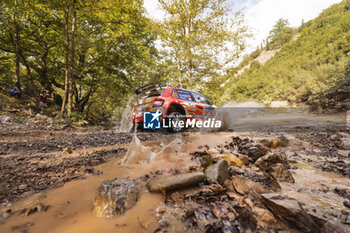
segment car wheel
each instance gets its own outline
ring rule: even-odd
[[[144,130],[142,121],[141,123],[138,123],[137,126],[137,130],[135,131],[139,132],[143,132]],[[133,123],[132,127],[129,132],[132,133],[134,133],[135,129],[135,123]]]
[[[178,122],[183,121],[185,120],[183,115],[178,112],[171,112],[167,117],[168,121],[170,121],[171,121],[171,127],[168,128],[168,131],[175,133],[177,132],[181,132],[185,130],[185,127],[178,127]],[[170,122],[168,124],[169,126]]]
[[[135,124],[134,122],[130,130],[129,129],[129,133],[134,133],[135,129]]]

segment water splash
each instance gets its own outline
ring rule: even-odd
[[[127,102],[125,106],[124,110],[121,116],[119,123],[117,124],[116,131],[119,132],[129,132],[129,131],[132,127],[132,117],[133,105],[135,102],[135,97],[130,97]]]
[[[128,150],[126,154],[120,164],[127,165],[139,163],[143,163],[148,162],[153,160],[157,157],[157,153],[153,152],[150,147],[144,146],[141,142],[139,138],[137,136],[136,131],[135,129],[134,135],[132,141],[129,146]]]
[[[163,162],[163,166],[166,171],[166,158],[170,154],[176,154],[184,152],[184,143],[183,139],[177,138],[170,140],[165,140],[155,143],[159,146],[147,146],[143,145],[139,138],[138,139],[135,129],[134,134],[132,141],[129,146],[126,154],[121,162],[122,165],[128,165],[140,163],[147,163],[152,161],[159,157]]]

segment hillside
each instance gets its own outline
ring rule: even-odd
[[[314,110],[338,109],[349,108],[350,80],[350,1],[346,0],[327,9],[315,19],[308,22],[296,29],[292,29],[284,35],[287,40],[282,44],[271,48],[272,44],[254,52],[247,58],[243,60],[239,67],[230,73],[224,87],[224,93],[219,100],[221,104],[231,100],[238,101],[236,102],[251,100],[263,102],[268,102],[276,100],[287,100],[292,103],[303,102],[312,106]],[[270,60],[263,64],[256,60],[260,54],[275,50],[279,50]],[[239,72],[244,67],[250,67],[243,72]]]

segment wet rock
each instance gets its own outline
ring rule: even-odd
[[[293,183],[295,182],[294,178],[290,172],[285,168],[285,166],[279,163],[274,165],[269,169],[268,173],[274,177],[277,181],[288,182]]]
[[[252,209],[252,210],[255,216],[256,215],[259,225],[261,225],[261,223],[269,224],[276,223],[277,221],[276,219],[270,211],[266,209],[255,206]]]
[[[335,187],[334,192],[340,196],[345,198],[349,200],[350,200],[350,189],[340,188],[336,188]]]
[[[250,193],[257,193],[261,194],[262,193],[267,193],[271,191],[268,189],[263,185],[257,182],[255,182],[247,178],[239,176],[235,176],[233,177],[232,178],[232,183],[235,190],[239,193],[243,195],[246,195]]]
[[[6,219],[12,215],[12,210],[8,208],[0,210],[0,224]]]
[[[338,223],[330,222],[329,221],[324,223],[323,223],[321,231],[323,233],[347,233],[349,232],[347,228],[347,227],[339,225]]]
[[[289,143],[289,141],[285,136],[281,136],[276,139],[265,139],[260,141],[261,143],[270,148],[274,148],[272,149],[279,147],[287,147]]]
[[[147,185],[148,189],[152,192],[159,192],[170,191],[174,190],[193,186],[205,180],[206,177],[204,173],[200,172],[195,172],[193,173],[188,173],[170,176],[163,176],[155,178],[150,180]]]
[[[45,206],[41,203],[37,203],[25,209],[25,211],[24,216],[28,216],[36,212],[45,211],[48,209],[48,206]]]
[[[264,155],[262,151],[257,147],[253,146],[255,147],[252,147],[248,148],[247,153],[247,154],[252,161],[254,162],[258,159]]]
[[[266,146],[270,148],[277,148],[278,146],[278,140],[276,139],[262,139],[264,140],[260,140],[260,144],[261,143]]]
[[[230,167],[229,169],[231,176],[241,176],[247,178],[252,181],[257,182],[263,185],[269,190],[275,191],[279,191],[281,188],[277,181],[270,175],[268,173],[264,172],[252,172],[245,169],[241,169],[233,167]]]
[[[334,141],[338,141],[342,139],[341,138],[339,134],[334,134],[330,136],[330,140]]]
[[[284,165],[285,167],[289,168],[289,163],[285,155],[283,154],[279,154],[276,153],[272,154],[268,154],[258,159],[255,163],[256,166],[263,170],[267,170],[275,164],[280,163]]]
[[[11,123],[11,118],[8,116],[0,116],[0,123],[4,124]]]
[[[191,155],[198,159],[200,163],[202,168],[205,169],[211,165],[213,164],[213,158],[211,154],[206,150],[202,151],[196,151],[189,154]]]
[[[224,158],[227,162],[230,165],[228,166],[232,166],[241,167],[243,164],[243,162],[236,156],[230,153],[229,153],[225,155]]]
[[[64,154],[69,154],[73,153],[73,149],[70,147],[66,147],[63,151]]]
[[[248,164],[249,166],[249,157],[246,155],[242,154],[238,154],[238,158],[243,162],[243,164],[247,166]]]
[[[101,183],[100,187],[98,188],[97,195],[94,202],[93,207],[93,212],[96,216],[101,217],[111,217],[123,214],[137,203],[140,190],[140,188],[136,182],[132,180],[124,179],[115,179],[113,180],[105,181]]]
[[[222,185],[223,185],[226,179],[228,179],[230,174],[229,173],[227,160],[223,159],[221,160],[220,160],[216,163],[210,166],[205,170],[205,174],[207,177],[209,182],[213,183],[217,182]]]
[[[339,161],[328,161],[324,162],[321,166],[317,166],[317,168],[321,168],[324,171],[332,172],[343,175],[343,176],[350,177],[350,164],[345,162],[341,160],[337,160]]]
[[[277,141],[278,139],[278,146],[281,147],[287,147],[289,145],[289,141],[286,137],[282,135],[283,136],[278,137]]]
[[[347,228],[346,225],[350,225],[350,212],[344,211],[344,210],[332,207],[331,208],[327,207],[317,206],[309,207],[311,206],[305,206],[304,210],[307,212],[322,229],[322,232],[330,233],[333,232],[340,232],[338,233],[348,232],[348,231],[344,229]]]
[[[262,200],[264,204],[274,215],[278,219],[282,221],[292,228],[295,228],[303,232],[321,232],[320,228],[309,214],[307,214],[298,201],[294,199],[279,195],[280,194],[262,194]]]

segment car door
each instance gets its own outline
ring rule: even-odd
[[[174,89],[173,92],[172,96],[176,98],[179,104],[181,104],[185,110],[187,115],[193,117],[198,118],[202,118],[203,108],[204,110],[204,105],[200,103],[195,102],[194,98],[191,91],[180,89]]]
[[[194,92],[192,92],[192,94],[196,103],[201,104],[202,108],[203,106],[202,115],[205,119],[206,118],[215,116],[215,106],[206,98],[202,95],[198,93]]]

